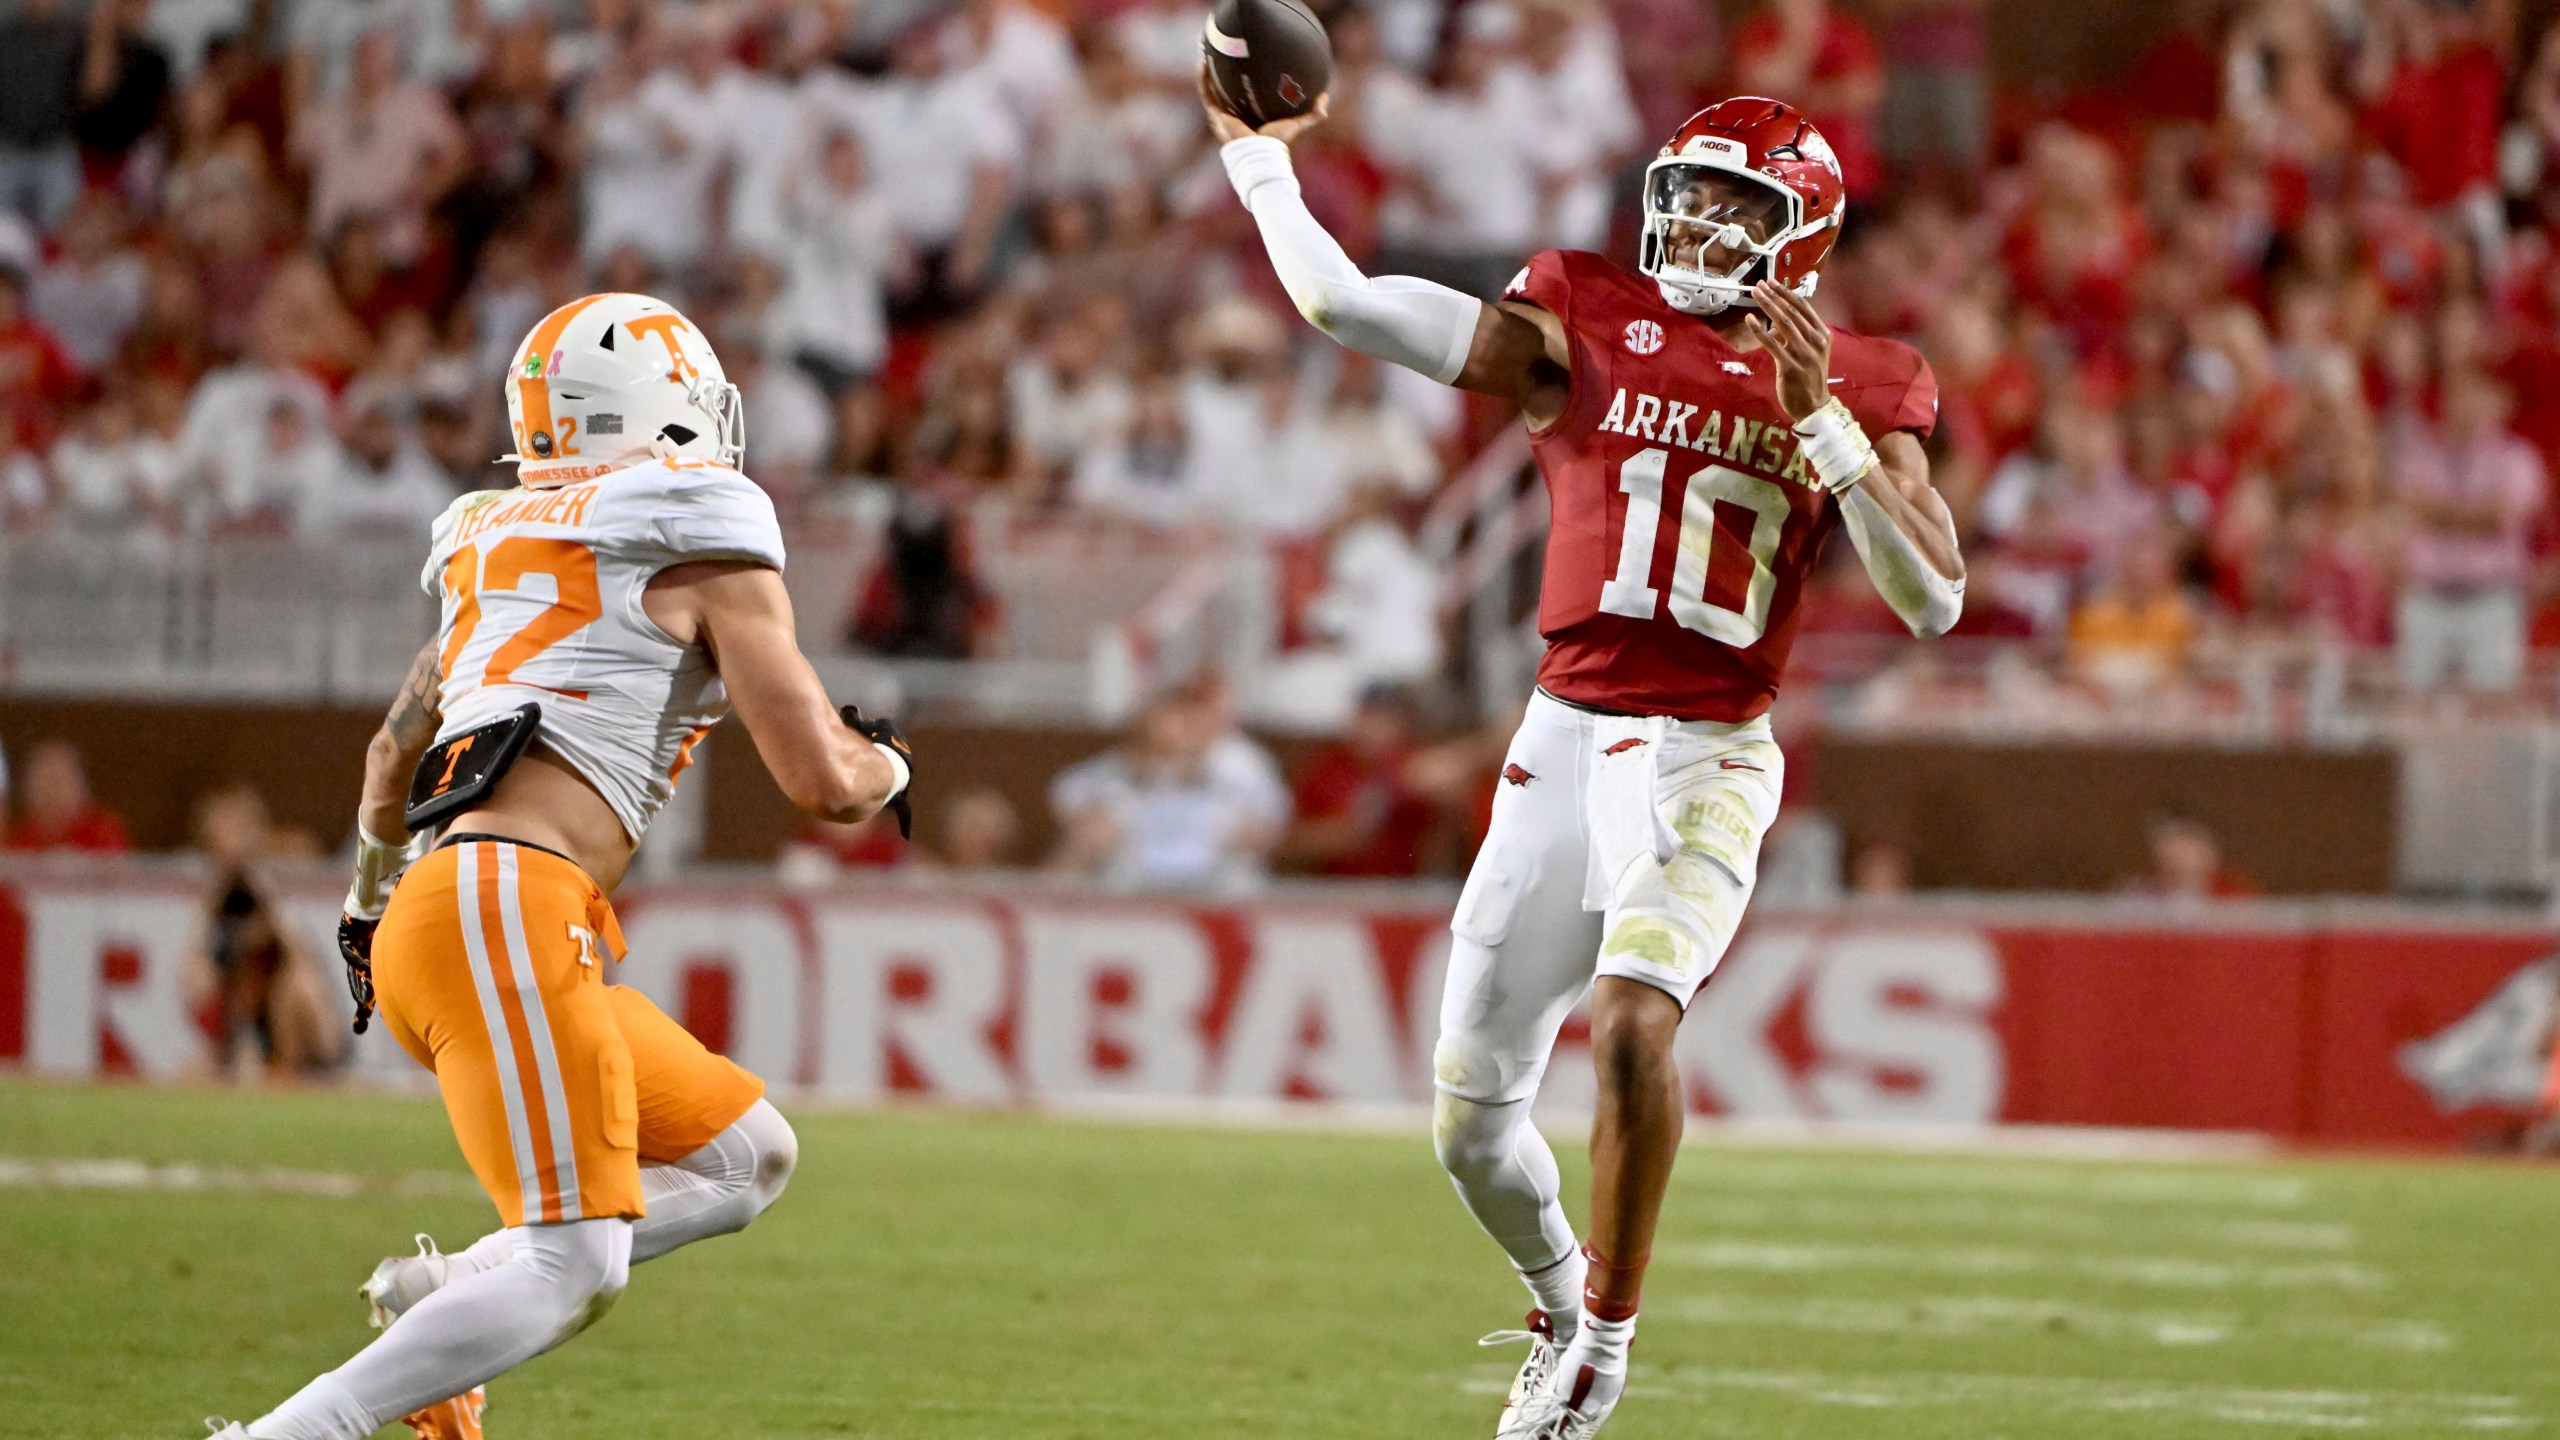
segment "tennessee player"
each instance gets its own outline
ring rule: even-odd
[[[746,1225],[778,1196],[797,1158],[794,1137],[754,1076],[708,1050],[636,992],[609,982],[623,945],[609,897],[703,735],[733,704],[782,790],[805,812],[844,823],[904,805],[910,757],[894,726],[833,708],[795,641],[775,510],[737,466],[742,453],[738,396],[700,332],[661,301],[612,293],[574,301],[541,320],[518,351],[506,382],[520,488],[464,496],[436,524],[423,580],[443,616],[367,755],[357,869],[341,930],[362,1029],[369,1008],[436,1080],[467,1161],[497,1207],[503,1227],[462,1253],[386,1259],[362,1290],[385,1334],[259,1420],[217,1434],[259,1440],[354,1440],[399,1417],[430,1437],[476,1437],[483,1382],[563,1342],[605,1313],[624,1287],[628,1265]]]
[[[1491,827],[1457,904],[1436,1055],[1435,1147],[1462,1198],[1520,1272],[1537,1304],[1523,1333],[1531,1349],[1505,1404],[1499,1436],[1571,1440],[1596,1432],[1623,1391],[1639,1291],[1686,1108],[1672,1045],[1687,1004],[1721,959],[1752,893],[1760,843],[1777,811],[1783,763],[1766,720],[1821,545],[1844,527],[1881,593],[1916,634],[1942,634],[1960,614],[1964,570],[1949,512],[1931,487],[1922,441],[1935,425],[1935,378],[1910,347],[1830,329],[1809,302],[1844,215],[1843,183],[1828,144],[1794,108],[1766,98],[1727,99],[1686,121],[1647,168],[1637,271],[1585,252],[1540,253],[1493,304],[1414,278],[1363,276],[1302,203],[1287,146],[1324,112],[1252,129],[1205,98],[1226,167],[1298,309],[1339,343],[1457,386],[1514,400],[1523,409],[1552,505],[1539,617],[1547,652],[1497,790]],[[1588,1242],[1580,1247],[1559,1202],[1558,1166],[1528,1115],[1563,1019],[1587,991],[1598,1081]]]

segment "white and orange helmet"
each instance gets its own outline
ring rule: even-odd
[[[685,454],[735,468],[744,457],[741,397],[699,329],[665,302],[638,294],[608,293],[587,296],[550,312],[534,327],[516,353],[505,383],[514,452],[501,458],[516,463],[523,484],[587,479],[646,458]]]

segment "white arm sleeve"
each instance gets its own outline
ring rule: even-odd
[[[1464,367],[1482,308],[1480,300],[1429,281],[1407,276],[1366,277],[1308,211],[1292,169],[1288,147],[1276,138],[1250,136],[1227,143],[1220,152],[1231,182],[1256,221],[1274,268],[1299,311],[1310,323],[1347,348],[1410,368],[1442,384],[1452,384]]]
[[[1947,578],[1934,567],[1909,536],[1903,532],[1862,481],[1837,493],[1845,528],[1879,593],[1914,634],[1926,637],[1944,634],[1961,617],[1965,582]]]

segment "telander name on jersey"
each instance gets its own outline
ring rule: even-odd
[[[1697,451],[1792,482],[1809,483],[1809,469],[1791,429],[1779,423],[1751,418],[1619,387],[1605,418],[1595,428],[1663,445]]]
[[[583,524],[599,490],[593,485],[584,483],[504,498],[505,492],[487,492],[493,499],[466,510],[458,519],[454,543],[464,543],[492,528],[522,524],[552,524],[575,526]]]

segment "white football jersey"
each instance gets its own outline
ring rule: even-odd
[[[703,646],[679,644],[651,621],[642,606],[645,586],[661,570],[689,560],[744,559],[782,568],[785,550],[774,508],[765,493],[740,472],[708,461],[680,457],[647,461],[573,484],[466,494],[437,521],[422,584],[442,604],[440,742],[533,702],[541,706],[539,741],[587,780],[611,805],[634,843],[670,795],[698,740],[728,712],[727,694]]]

